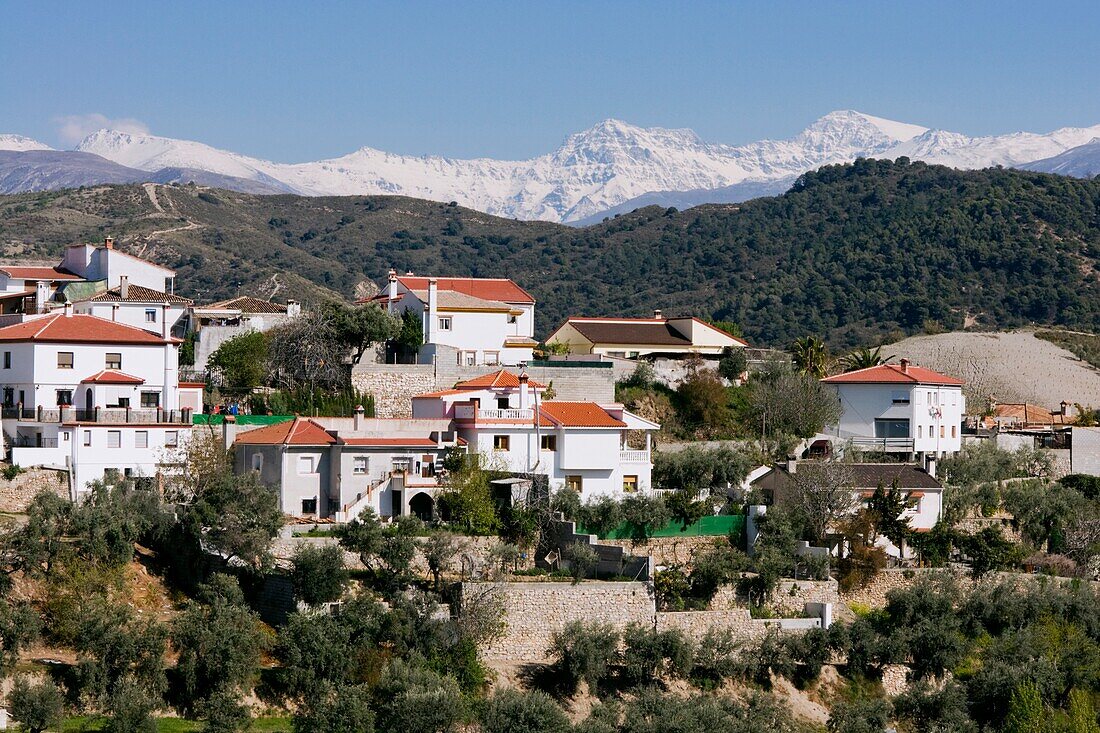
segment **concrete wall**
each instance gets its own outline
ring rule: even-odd
[[[1073,427],[1072,434],[1071,465],[1070,469],[1072,473],[1086,474],[1100,476],[1100,427]]]

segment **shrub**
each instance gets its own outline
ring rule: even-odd
[[[394,660],[373,690],[377,718],[376,725],[379,730],[436,733],[451,730],[464,714],[464,704],[462,694],[456,681],[451,676],[444,676],[413,662]]]
[[[308,543],[302,543],[294,551],[291,578],[297,598],[309,605],[313,606],[338,600],[343,593],[348,581],[348,575],[344,566],[343,551],[338,545],[328,545],[319,547]]]
[[[567,733],[572,729],[569,720],[561,707],[556,704],[553,699],[541,691],[521,692],[508,688],[496,692],[487,702],[481,717],[481,728],[484,733]]]
[[[827,725],[828,733],[882,733],[887,727],[890,716],[890,705],[886,700],[879,698],[864,698],[850,701],[840,701],[833,706]]]
[[[576,585],[583,579],[593,576],[598,566],[598,555],[596,550],[589,544],[585,542],[574,542],[566,548],[565,555],[570,565],[570,571]]]
[[[670,518],[670,514],[663,501],[659,496],[645,495],[631,495],[624,499],[621,506],[623,519],[631,526],[633,538],[637,540],[647,540],[655,530],[667,524]]]
[[[624,630],[623,672],[625,680],[633,685],[650,684],[661,676],[686,677],[691,670],[693,651],[691,642],[683,633],[677,630],[657,631],[650,626],[632,624]]]
[[[369,692],[365,686],[351,685],[336,685],[324,683],[321,687],[305,698],[304,703],[298,707],[293,719],[294,733],[374,733],[374,714],[371,708]]]
[[[31,733],[40,733],[61,723],[63,711],[63,696],[57,686],[50,680],[37,684],[30,684],[24,677],[18,677],[15,682],[8,699],[11,716],[20,723],[22,727]]]
[[[553,635],[548,654],[555,659],[555,666],[568,692],[573,693],[581,680],[586,681],[590,690],[596,692],[611,674],[611,667],[618,659],[619,634],[611,625],[595,623],[587,626],[581,622],[574,620]]]

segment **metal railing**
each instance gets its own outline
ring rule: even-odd
[[[871,450],[880,450],[884,452],[894,451],[896,452],[900,451],[913,452],[915,444],[913,438],[904,438],[900,437],[890,438],[855,437],[851,439],[851,445],[856,448]]]
[[[52,407],[40,406],[36,408],[2,408],[2,419],[13,419],[28,422],[51,423],[85,422],[94,423],[142,424],[190,424],[192,417],[192,409],[168,410],[159,408],[99,407],[90,410],[68,406]]]

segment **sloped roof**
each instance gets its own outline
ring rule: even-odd
[[[434,448],[438,447],[438,443],[430,438],[406,437],[402,438],[384,437],[362,437],[356,438],[349,438],[343,439],[342,443],[352,446],[379,447],[399,447],[422,448]]]
[[[293,445],[314,446],[335,444],[337,440],[320,425],[312,420],[297,417],[291,421],[286,421],[242,433],[237,436],[234,442],[238,444],[253,445]]]
[[[14,266],[0,265],[0,272],[14,279],[41,280],[83,280],[84,278],[55,266]]]
[[[689,347],[693,343],[673,328],[666,319],[594,319],[572,318],[566,322],[594,344],[636,344],[680,346]]]
[[[86,299],[86,302],[128,302],[170,304],[190,306],[194,301],[183,297],[130,283],[127,289],[127,295],[124,299],[121,294],[121,287],[108,289]]]
[[[0,342],[31,342],[129,344],[154,344],[179,343],[179,339],[171,337],[166,339],[150,331],[86,314],[53,314],[0,328]]]
[[[108,384],[144,384],[145,380],[139,377],[133,376],[114,369],[104,369],[81,380],[81,383]]]
[[[851,489],[856,490],[873,490],[879,487],[891,488],[896,480],[899,489],[907,490],[924,489],[943,489],[942,484],[918,465],[902,463],[863,463],[859,464],[844,464],[852,476]],[[764,489],[788,488],[795,480],[784,467],[777,466],[753,482],[752,485]],[[813,471],[818,464],[813,461],[799,461],[796,471]]]
[[[615,418],[597,404],[589,402],[548,401],[541,404],[540,409],[543,415],[548,418],[554,423],[567,427],[598,427],[621,428],[627,427],[625,423]]]
[[[502,369],[495,372],[457,383],[455,388],[463,390],[478,389],[490,389],[519,388],[519,376],[506,370]],[[528,386],[535,388],[542,388],[546,386],[529,378]]]
[[[438,292],[453,291],[484,300],[512,303],[534,304],[536,299],[510,279],[498,278],[470,278],[436,277]],[[398,276],[398,281],[409,291],[428,291],[430,277],[405,276]]]
[[[270,313],[274,314],[287,312],[286,306],[249,296],[242,296],[231,299],[217,302],[202,306],[201,309],[211,309],[238,310],[244,313]]]
[[[513,306],[503,301],[486,299],[460,292],[443,290],[438,292],[437,303],[437,309],[441,311],[454,310],[458,311],[469,310],[511,311]],[[428,302],[428,291],[411,291],[421,302]]]
[[[431,398],[435,398],[459,394],[467,394],[469,390],[455,389],[446,389],[415,395],[410,399]]]
[[[920,366],[910,365],[883,364],[876,366],[853,371],[824,378],[822,382],[830,384],[869,384],[882,383],[913,384],[924,384],[950,386],[960,386],[964,384],[962,380],[942,374]]]

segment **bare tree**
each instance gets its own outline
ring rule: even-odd
[[[271,385],[289,389],[322,387],[328,389],[334,389],[344,385],[348,378],[348,370],[345,364],[346,350],[332,324],[318,313],[309,313],[268,332],[268,380]]]
[[[797,470],[792,476],[793,482],[791,500],[804,515],[815,542],[819,543],[824,540],[829,530],[841,519],[852,513],[856,509],[857,499],[853,490],[853,474],[850,465],[837,461],[799,463]]]

